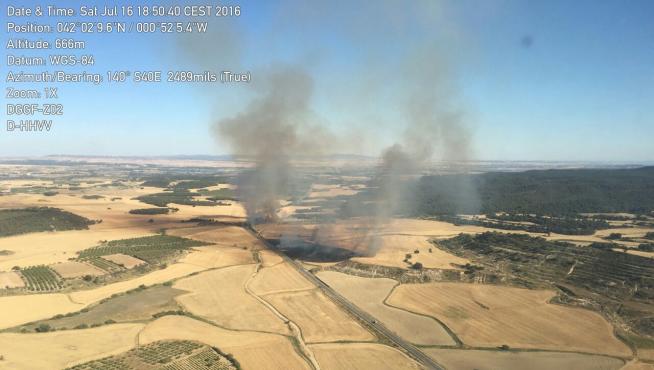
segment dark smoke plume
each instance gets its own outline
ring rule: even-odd
[[[416,1],[408,3],[394,0],[344,2],[335,7],[331,2],[314,7],[301,1],[285,0],[278,11],[281,16],[273,25],[278,28],[289,27],[330,29],[362,53],[350,69],[337,72],[349,86],[338,86],[333,90],[320,88],[321,98],[333,102],[353,119],[372,118],[357,127],[372,138],[380,129],[376,116],[388,111],[399,113],[399,119],[386,122],[402,128],[395,143],[383,150],[377,171],[371,182],[372,204],[359,214],[351,239],[359,241],[368,254],[374,254],[379,246],[378,236],[391,219],[400,212],[411,214],[406,209],[414,184],[421,174],[431,169],[433,161],[465,161],[471,157],[470,132],[466,110],[457,98],[455,69],[460,52],[456,50],[463,44],[457,30],[449,23],[445,3],[433,1]],[[242,173],[239,179],[238,190],[246,208],[250,222],[275,220],[281,199],[286,199],[296,175],[291,162],[299,157],[324,153],[325,145],[334,146],[341,141],[327,133],[326,126],[312,114],[313,79],[301,66],[280,66],[253,73],[256,96],[242,112],[217,122],[211,127],[218,141],[228,144],[233,155],[251,157],[255,167]],[[303,39],[314,33],[291,29],[303,43],[306,53],[328,58],[329,49],[318,40]],[[329,242],[347,220],[329,225],[323,225],[314,233],[313,240]],[[197,53],[199,61],[211,61],[213,53]],[[265,45],[283,45],[286,41],[270,38]],[[469,186],[462,186],[460,191],[470,191],[470,197],[476,196]],[[424,31],[416,38],[416,28]],[[346,6],[352,13],[339,11]],[[344,132],[343,137],[353,136],[351,132]],[[457,171],[464,172],[465,168],[457,167]]]
[[[318,153],[325,140],[322,129],[311,124],[310,102],[313,86],[313,82],[310,76],[300,68],[291,66],[280,66],[267,71],[263,74],[265,81],[255,86],[257,95],[244,111],[230,118],[223,119],[215,123],[213,127],[215,135],[228,144],[235,155],[251,157],[256,165],[253,169],[244,171],[239,179],[238,190],[251,222],[275,220],[280,198],[287,195],[293,175],[291,159],[299,156]]]
[[[423,45],[405,60],[405,68],[409,71],[400,90],[399,105],[406,119],[403,138],[383,151],[377,174],[373,180],[376,185],[376,205],[370,221],[372,235],[377,235],[385,226],[392,216],[401,213],[414,213],[408,208],[415,205],[417,201],[411,191],[416,189],[415,183],[422,172],[430,168],[434,160],[457,161],[468,160],[471,154],[469,128],[464,120],[465,114],[455,101],[456,94],[450,68],[443,53],[438,48]],[[379,243],[372,243],[368,254],[374,254]],[[459,191],[469,191],[471,187],[463,183]],[[471,192],[468,197],[476,197],[476,192]],[[465,171],[465,167],[458,170]]]

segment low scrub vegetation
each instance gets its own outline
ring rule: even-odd
[[[145,195],[135,198],[139,201],[159,207],[167,207],[170,203],[176,204],[196,206],[211,206],[216,205],[216,201],[200,200],[195,199],[198,194],[184,190],[180,191],[175,191],[164,192]]]
[[[607,229],[611,227],[606,220],[591,219],[571,216],[565,217],[561,217],[515,214],[492,214],[485,217],[487,218],[479,218],[469,219],[458,216],[444,215],[437,215],[432,218],[458,225],[471,225],[504,230],[519,230],[536,233],[555,233],[569,235],[591,235],[600,229]]]
[[[88,226],[95,222],[85,218],[66,211],[55,208],[47,207],[33,207],[22,209],[12,209],[0,210],[0,237],[16,235],[34,232],[75,230],[88,229]]]
[[[142,186],[156,187],[181,190],[199,189],[217,185],[221,183],[226,183],[229,179],[224,176],[218,176],[208,175],[204,176],[192,175],[186,175],[180,174],[179,176],[163,175],[155,175],[145,180],[142,184]]]
[[[129,211],[130,214],[145,215],[154,215],[167,214],[171,211],[170,210],[169,208],[162,207],[158,207],[156,208],[152,208],[134,209]]]
[[[507,212],[518,214],[571,215],[582,213],[610,213],[627,212],[641,214],[654,211],[654,194],[651,190],[654,185],[654,167],[644,167],[632,169],[589,169],[535,170],[515,173],[501,172],[470,175],[456,175],[426,176],[419,180],[408,201],[409,209],[416,210],[418,215],[452,214],[459,213],[467,214]]]
[[[202,189],[198,192],[203,195],[208,197],[208,199],[217,201],[222,200],[236,200],[236,195],[233,189],[224,188],[222,189],[212,190],[208,190]]]

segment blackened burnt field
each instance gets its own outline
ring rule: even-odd
[[[293,239],[266,239],[269,244],[275,249],[283,253],[293,259],[299,259],[310,262],[339,262],[354,257],[362,256],[361,254],[342,248],[324,245],[294,237]]]

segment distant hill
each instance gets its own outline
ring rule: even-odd
[[[580,169],[558,170],[537,170],[509,173],[493,172],[475,175],[459,175],[425,176],[418,181],[412,194],[411,207],[420,215],[429,215],[455,213],[487,213],[502,212],[559,215],[589,212],[622,212],[645,213],[654,211],[654,166],[629,169]]]

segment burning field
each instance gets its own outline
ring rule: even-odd
[[[184,83],[183,99],[167,92],[153,100],[172,123],[168,135],[156,122],[140,122],[149,112],[127,114],[116,124],[148,137],[123,138],[137,146],[106,145],[106,149],[138,153],[162,147],[164,157],[49,156],[34,158],[0,158],[0,369],[121,369],[125,370],[224,369],[376,370],[381,369],[652,369],[654,354],[654,167],[623,163],[480,160],[480,146],[493,144],[494,156],[558,148],[556,157],[601,147],[601,141],[580,147],[571,135],[557,148],[550,136],[550,101],[510,101],[504,94],[520,83],[502,80],[500,70],[522,71],[523,60],[499,63],[480,68],[478,51],[468,28],[457,23],[458,13],[475,15],[468,23],[475,29],[503,30],[501,2],[452,10],[446,1],[412,1],[306,2],[292,0],[244,5],[243,17],[216,17],[205,34],[166,35],[175,42],[160,50],[192,70],[246,72],[252,81],[241,84]],[[601,102],[567,101],[561,124],[579,117],[601,105],[601,121],[616,119]],[[538,128],[549,130],[533,149],[524,134],[511,136],[536,106]],[[549,61],[536,78],[549,83],[528,89],[535,97],[542,88],[611,79],[582,78],[570,84],[568,73],[550,81],[550,66],[562,64]],[[222,155],[171,155],[183,147]],[[588,94],[548,90],[548,99]],[[472,86],[468,83],[484,68],[494,72]],[[534,39],[522,36],[520,52],[527,53]],[[540,60],[549,50],[537,49],[526,59]],[[510,134],[494,128],[505,120],[512,124]],[[105,150],[96,137],[79,142]],[[639,120],[653,116],[644,110],[633,113]]]

